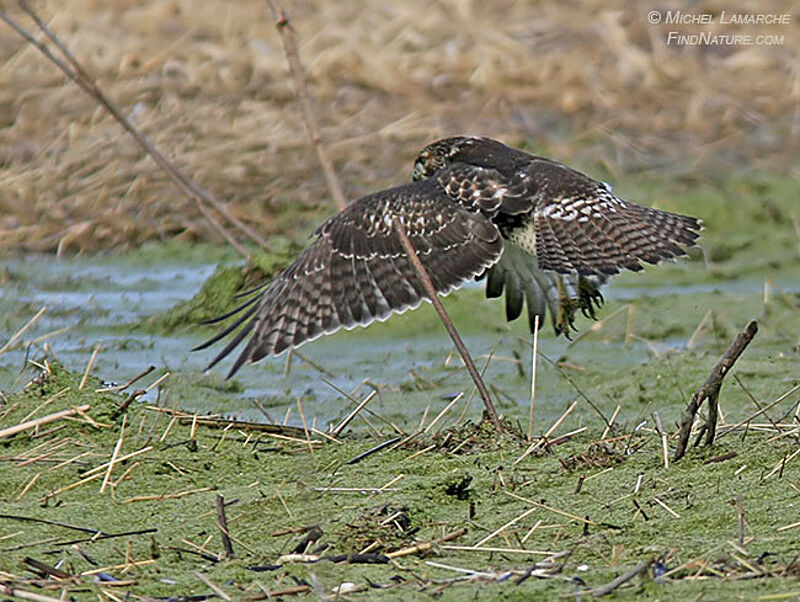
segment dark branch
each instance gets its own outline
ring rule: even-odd
[[[487,412],[492,422],[500,433],[504,432],[493,403],[484,383],[467,349],[440,300],[431,280],[410,241],[396,217],[393,221],[394,228],[398,235],[405,251],[410,261],[421,281],[430,300],[433,304],[441,320],[463,360],[483,400]]]
[[[714,443],[718,413],[718,398],[722,383],[724,378],[756,334],[758,329],[757,321],[753,320],[745,328],[734,340],[712,371],[706,381],[693,395],[681,419],[678,444],[675,454],[675,460],[679,459],[685,454],[690,435],[691,427],[698,410],[704,400],[708,400],[709,406],[706,436],[706,445]]]

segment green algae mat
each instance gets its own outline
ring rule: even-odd
[[[487,422],[398,433],[380,425],[371,434],[331,434],[295,427],[274,427],[185,413],[156,405],[124,404],[131,394],[45,362],[22,392],[5,399],[1,419],[0,478],[3,484],[0,505],[0,586],[6,595],[35,600],[72,598],[200,600],[210,598],[253,600],[299,596],[383,599],[460,598],[526,599],[609,594],[633,599],[738,598],[782,599],[798,596],[798,460],[797,423],[783,413],[796,411],[797,389],[742,424],[723,423],[715,446],[693,448],[681,461],[664,463],[663,438],[655,428],[619,424],[598,428],[557,429],[531,445],[517,436],[498,436]]]

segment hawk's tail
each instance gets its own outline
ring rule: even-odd
[[[505,290],[506,319],[512,321],[519,317],[526,304],[530,331],[534,332],[536,316],[541,329],[549,310],[552,325],[556,334],[568,334],[574,327],[574,321],[578,311],[588,317],[595,318],[595,311],[604,303],[599,288],[609,280],[604,276],[583,276],[576,273],[563,274],[539,269],[535,258],[520,249],[517,245],[506,241],[500,261],[489,269],[487,276],[486,297],[500,297]]]

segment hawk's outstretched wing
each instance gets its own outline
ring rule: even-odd
[[[620,199],[612,193],[608,186],[561,164],[544,159],[534,159],[527,170],[535,203],[533,214],[536,237],[536,254],[540,267],[563,273],[575,272],[582,275],[613,275],[624,269],[638,271],[642,269],[640,262],[652,263],[686,254],[684,247],[694,246],[702,224],[695,218],[642,206]]]
[[[415,307],[427,296],[393,228],[393,218],[398,218],[438,292],[444,293],[481,274],[499,259],[503,245],[499,229],[482,213],[470,211],[454,202],[432,181],[426,180],[372,194],[353,203],[318,229],[315,241],[287,268],[241,306],[214,321],[237,315],[236,320],[217,335],[196,349],[206,348],[244,325],[212,361],[209,368],[225,357],[249,335],[249,340],[232,367],[228,376],[233,375],[245,361],[253,362],[339,329],[366,325],[375,320],[384,320],[392,313]]]

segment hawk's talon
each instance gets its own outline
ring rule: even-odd
[[[571,298],[567,292],[561,277],[556,277],[556,286],[558,294],[557,307],[557,314],[554,318],[554,327],[558,334],[564,334],[568,339],[570,330],[578,330],[574,323],[576,310],[582,305],[579,300]]]

